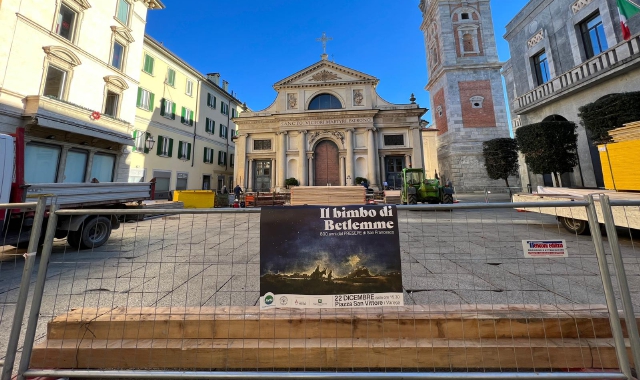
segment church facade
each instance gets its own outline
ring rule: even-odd
[[[247,110],[234,119],[237,126],[236,144],[235,183],[250,191],[278,191],[284,188],[287,179],[295,178],[301,186],[355,186],[357,177],[366,178],[371,188],[379,189],[385,181],[392,187],[400,187],[400,173],[404,167],[422,168],[424,160],[421,131],[421,118],[428,110],[419,106],[412,97],[410,104],[392,104],[382,99],[376,92],[377,78],[332,62],[323,54],[320,61],[274,84],[277,96],[273,104],[264,110],[255,112]]]

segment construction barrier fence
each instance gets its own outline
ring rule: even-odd
[[[584,201],[398,206],[404,306],[357,309],[260,309],[260,209],[125,210],[50,210],[44,244],[34,264],[37,268],[29,297],[24,298],[27,319],[17,318],[22,346],[10,347],[5,357],[16,357],[14,368],[3,367],[4,373],[25,377],[86,378],[328,378],[410,378],[631,379],[640,354],[640,343],[634,308],[640,307],[640,265],[636,250],[637,230],[615,228],[621,215],[639,215],[640,204],[588,199]],[[116,212],[125,221],[104,246],[82,250],[71,248],[64,239],[56,239],[55,219],[90,213],[92,217],[107,217]],[[555,210],[562,208],[588,215],[591,236],[568,233],[557,220]],[[564,242],[568,255],[554,258],[527,256],[526,243],[542,241]],[[13,298],[27,263],[16,261],[13,265],[0,267],[3,291]],[[4,305],[1,316],[9,315],[15,308]],[[0,335],[2,348],[9,343],[4,335]],[[600,221],[606,226],[607,238],[602,235]],[[139,212],[148,216],[138,221]]]

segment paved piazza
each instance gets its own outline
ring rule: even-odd
[[[122,228],[114,232],[108,244],[94,251],[75,251],[62,240],[56,242],[48,274],[37,337],[43,339],[47,320],[74,308],[127,306],[138,307],[256,305],[259,297],[259,214],[217,214],[207,216],[170,216],[123,224]],[[559,226],[554,217],[532,213],[489,209],[483,210],[444,212],[400,212],[399,217],[405,304],[559,304],[605,304],[603,292],[593,245],[589,236],[573,236]],[[4,357],[23,264],[5,260],[0,266],[0,358]],[[522,251],[522,239],[566,239],[569,249],[569,259],[526,259]],[[640,276],[639,253],[634,246],[640,239],[620,230],[620,238],[634,303],[640,309]]]

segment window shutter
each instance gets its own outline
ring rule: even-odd
[[[157,155],[160,156],[161,156],[163,152],[162,151],[163,142],[164,138],[163,136],[158,136],[157,149]]]
[[[190,111],[189,120],[189,125],[192,126],[194,125],[194,111]]]
[[[173,103],[172,106],[172,115],[171,115],[173,120],[175,120],[176,116],[175,117],[176,113],[176,103]]]
[[[155,104],[155,95],[154,93],[150,93],[149,102],[149,111],[153,111]]]
[[[141,107],[142,93],[142,88],[139,87],[138,89],[137,100],[137,106],[140,107]]]
[[[207,163],[207,158],[208,148],[206,147],[204,147],[204,151],[203,160],[204,163]]]
[[[166,101],[163,97],[161,100],[161,108],[160,112],[161,116],[165,116],[165,109]]]
[[[138,130],[134,130],[133,133],[134,145],[132,150],[133,152],[137,151],[137,138]]]
[[[154,68],[154,60],[153,58],[149,56],[150,66],[150,68],[149,73],[153,74]]]
[[[191,143],[187,143],[187,160],[190,160],[191,159],[191,155],[192,145]]]
[[[220,124],[219,135],[219,137],[223,137],[223,126],[224,125]]]
[[[185,107],[182,107],[181,114],[181,123],[183,123],[184,125],[185,121],[186,109]]]
[[[234,167],[234,154],[231,154],[230,157],[230,166],[233,167]]]
[[[207,95],[207,106],[210,106],[210,108],[212,104],[211,103],[211,95],[209,92]]]
[[[146,140],[152,135],[149,133],[145,133],[145,137],[144,146],[143,150],[145,154],[149,153],[149,149],[146,146]]]
[[[182,157],[183,147],[184,143],[181,141],[179,141],[178,150],[178,157],[180,160],[183,156]]]
[[[213,100],[213,108],[216,108],[217,104],[216,105],[217,101],[217,99],[214,95]]]
[[[169,140],[169,144],[168,155],[170,157],[172,157],[173,141],[174,140],[170,138]]]

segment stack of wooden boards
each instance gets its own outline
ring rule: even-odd
[[[401,202],[401,191],[399,190],[385,190],[384,193],[384,200],[386,204],[400,204]]]
[[[624,127],[614,129],[608,132],[609,136],[612,138],[615,143],[630,141],[635,140],[640,140],[640,121],[638,122],[628,123],[624,125]]]
[[[523,370],[612,369],[618,368],[607,312],[605,306],[557,305],[480,305],[444,306],[428,305],[378,309],[351,309],[313,310],[281,309],[261,310],[257,307],[77,309],[53,319],[48,325],[47,340],[36,345],[31,362],[31,369],[90,369],[257,370],[314,370],[403,369],[432,371],[438,368],[477,371]]]
[[[304,205],[338,206],[353,205],[364,205],[366,202],[366,191],[364,187],[360,186],[331,186],[325,187],[313,186],[305,187],[294,187],[291,191],[291,205],[297,206]]]

